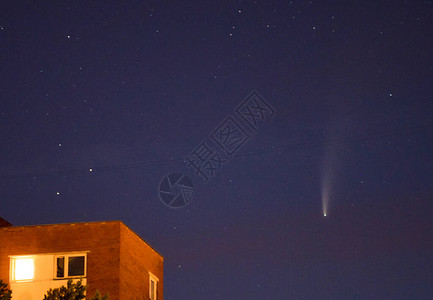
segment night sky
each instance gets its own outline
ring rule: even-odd
[[[0,215],[14,225],[122,220],[165,257],[164,300],[216,299],[342,299],[433,299],[433,1],[189,1],[2,1],[0,12]],[[172,209],[159,198],[165,175],[182,174],[195,186],[187,206]],[[198,153],[216,166],[214,171],[197,161]],[[183,195],[181,185],[173,185],[173,195]],[[237,126],[237,137],[221,134]],[[217,143],[215,137],[225,138],[225,148]]]

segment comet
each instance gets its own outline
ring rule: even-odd
[[[344,171],[344,161],[346,150],[346,146],[340,142],[345,135],[344,133],[350,129],[341,120],[340,115],[329,115],[329,123],[325,127],[324,133],[322,159],[320,167],[320,189],[321,195],[322,213],[325,218],[328,215],[331,208],[339,196],[338,185],[343,178],[341,177]],[[333,112],[341,111],[341,107],[336,108]],[[339,105],[338,101],[335,105]]]
[[[330,206],[331,198],[335,198],[335,183],[339,165],[337,158],[338,156],[336,152],[338,150],[334,147],[329,147],[329,146],[324,149],[324,157],[322,162],[321,171],[321,195],[322,213],[325,218],[328,215]]]
[[[330,195],[330,191],[331,183],[330,185],[329,174],[327,177],[326,174],[322,180],[321,194],[322,210],[323,216],[326,217],[328,212],[329,202]]]

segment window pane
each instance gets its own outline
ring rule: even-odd
[[[63,257],[57,257],[57,277],[64,277],[65,258]]]
[[[84,276],[84,272],[85,258],[84,256],[80,256],[76,257],[69,257],[68,270],[68,276]]]
[[[34,259],[32,258],[16,258],[14,262],[14,280],[30,280],[34,279]]]
[[[151,300],[154,300],[155,298],[155,283],[152,279],[150,282],[150,288]]]

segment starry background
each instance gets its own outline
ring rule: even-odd
[[[165,257],[164,299],[433,299],[433,247],[433,102],[433,1],[188,1],[38,1],[3,1],[0,16],[0,215],[15,225],[112,220],[122,220]],[[185,165],[185,157],[227,117],[235,115],[235,108],[254,89],[277,111],[227,163],[206,183]],[[169,209],[158,198],[158,184],[165,175],[175,172],[187,173],[196,188],[192,203],[181,209]],[[330,195],[326,218],[322,211],[322,193]]]

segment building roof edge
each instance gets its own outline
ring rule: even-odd
[[[118,223],[122,225],[130,231],[140,239],[164,260],[164,257],[139,235],[121,220],[112,220],[108,221],[99,221],[81,222],[63,223],[49,224],[27,225],[22,225],[18,226],[8,225],[4,226],[5,227],[0,226],[0,230],[8,230],[22,228],[40,227],[61,226],[87,225],[97,224],[112,223]],[[6,224],[11,224],[10,223],[5,220]],[[0,220],[2,220],[1,216]]]

